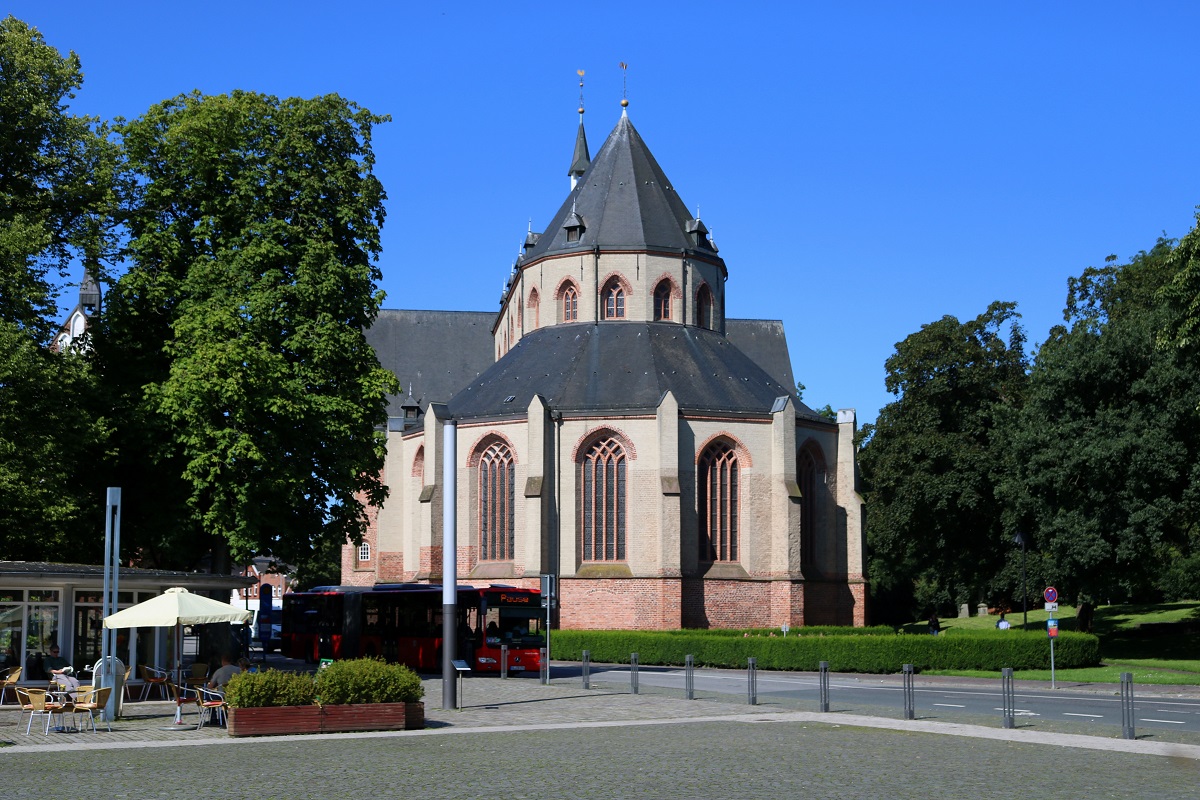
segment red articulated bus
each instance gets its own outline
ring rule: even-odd
[[[314,662],[322,658],[341,659],[376,656],[425,672],[441,671],[443,624],[442,586],[425,584],[382,584],[369,587],[327,586],[285,595],[282,612],[281,651],[284,656]],[[502,647],[507,644],[509,672],[540,671],[541,649],[545,647],[545,615],[539,590],[492,585],[486,587],[458,586],[457,601],[459,641],[456,654],[478,672],[500,672]]]

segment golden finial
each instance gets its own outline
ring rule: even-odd
[[[619,62],[619,65],[622,70],[623,88],[623,96],[621,101],[621,105],[623,108],[627,108],[629,104],[627,97],[627,80],[626,80],[628,64],[625,62]]]
[[[579,83],[580,91],[580,96],[578,114],[583,115],[585,111],[584,106],[583,90],[585,70],[580,69],[576,71],[580,79]]]

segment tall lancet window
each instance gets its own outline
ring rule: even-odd
[[[479,552],[481,560],[511,560],[514,556],[515,534],[514,514],[515,482],[514,460],[508,447],[499,441],[489,446],[480,459],[478,472],[479,490]]]
[[[572,322],[578,320],[578,293],[573,285],[569,285],[562,291],[562,322]]]
[[[716,442],[706,448],[700,459],[698,495],[700,557],[702,561],[731,562],[738,560],[739,506],[739,471],[737,458],[733,448],[722,442]]]
[[[824,501],[828,493],[826,468],[822,455],[811,447],[806,447],[798,454],[797,465],[797,475],[801,496],[800,520],[801,524],[801,564],[810,567],[816,566],[818,529],[824,510]]]
[[[596,442],[586,451],[580,464],[582,555],[583,561],[621,561],[626,559],[626,460],[624,450],[615,439],[608,438]]]
[[[665,320],[670,320],[672,316],[671,304],[672,286],[668,280],[663,280],[656,287],[654,291],[654,320],[658,321]]]
[[[712,329],[713,309],[713,298],[711,290],[706,285],[702,285],[697,293],[696,306],[696,322],[697,326],[707,329]]]
[[[625,319],[625,292],[617,280],[613,279],[606,284],[602,294],[602,306],[604,314],[604,319]]]

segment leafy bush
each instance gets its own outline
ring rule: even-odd
[[[263,672],[242,672],[233,676],[226,686],[225,699],[232,708],[250,708],[307,705],[313,704],[316,694],[315,684],[311,675],[270,669]]]
[[[637,652],[642,665],[682,665],[687,654],[692,654],[698,667],[743,668],[748,657],[756,657],[759,668],[816,672],[821,661],[827,661],[832,671],[882,674],[899,672],[903,664],[913,664],[916,669],[998,670],[1005,666],[1020,670],[1049,668],[1049,647],[1044,633],[1017,631],[963,631],[938,636],[886,633],[859,635],[836,634],[811,636],[717,636],[708,631],[684,632],[609,631],[557,631],[552,635],[554,657],[578,661],[586,648],[595,662],[628,663],[631,652]],[[1059,632],[1055,653],[1058,668],[1092,666],[1099,663],[1099,639],[1089,634]]]
[[[325,705],[343,704],[417,702],[423,697],[423,688],[419,676],[406,666],[387,663],[380,659],[366,658],[334,662],[318,672],[316,679],[316,689],[319,702]]]

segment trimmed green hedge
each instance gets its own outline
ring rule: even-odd
[[[386,663],[380,659],[364,658],[336,662],[319,671],[315,678],[312,674],[285,672],[273,669],[255,673],[243,672],[233,676],[226,687],[225,699],[232,708],[271,707],[320,704],[325,705],[376,703],[414,702],[422,700],[424,689],[419,676],[406,666]]]
[[[420,677],[405,665],[385,663],[382,659],[364,658],[335,662],[318,671],[315,681],[317,695],[321,704],[326,705],[377,703],[418,702],[423,696],[423,688]]]
[[[936,636],[897,634],[886,628],[884,633],[850,634],[844,629],[829,635],[774,636],[716,635],[711,631],[555,631],[552,635],[552,654],[555,659],[582,660],[582,650],[589,650],[592,661],[608,663],[628,663],[631,652],[638,652],[641,665],[683,665],[686,655],[692,654],[698,667],[745,668],[748,657],[756,657],[759,668],[800,671],[817,671],[821,661],[827,661],[831,671],[876,674],[898,673],[904,663],[913,664],[917,670],[958,670],[1043,669],[1049,667],[1049,646],[1045,634],[1031,631],[957,631]],[[1099,663],[1099,639],[1091,634],[1060,632],[1055,647],[1055,661],[1058,668],[1095,666]]]
[[[311,675],[270,669],[262,672],[242,672],[233,676],[226,685],[225,698],[231,708],[242,708],[274,707],[313,704],[315,697],[315,686]]]
[[[806,626],[789,630],[786,638],[798,636],[822,636],[839,635],[856,636],[873,635],[878,636],[895,634],[895,629],[889,626],[856,627],[834,626]],[[756,636],[767,637],[783,637],[779,628],[750,628],[748,629],[691,629],[656,632],[675,636],[687,636],[744,637],[748,634],[752,637]]]

